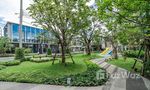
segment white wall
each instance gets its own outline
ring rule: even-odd
[[[4,35],[2,27],[0,27],[0,37],[3,36],[4,36]]]

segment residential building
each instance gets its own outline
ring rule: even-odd
[[[83,44],[82,42],[81,44],[80,38],[81,40],[81,36],[78,35],[74,37],[73,38],[71,42],[70,48],[72,52],[77,52],[84,51],[84,47],[85,48]]]

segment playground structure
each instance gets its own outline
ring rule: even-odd
[[[112,49],[110,48],[106,48],[103,52],[99,53],[102,55],[112,55]]]

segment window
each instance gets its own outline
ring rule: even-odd
[[[13,26],[12,25],[13,29],[13,40],[14,42],[18,42],[19,40],[19,32],[18,34],[19,29],[19,25],[17,24],[12,24]]]

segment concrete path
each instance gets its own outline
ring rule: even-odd
[[[0,82],[0,90],[103,90],[103,86],[95,87],[72,87],[66,86],[68,87],[62,86],[48,85],[34,84],[20,83],[16,83],[12,82],[14,83],[10,82]]]
[[[105,63],[105,58],[101,59],[95,59],[91,61],[97,64],[101,67],[105,69],[106,69],[106,71],[110,74],[110,78],[108,82],[107,81],[106,86],[103,87],[103,90],[150,90],[150,81],[147,79],[137,74],[128,72],[127,70],[123,69],[107,63],[106,61]]]

